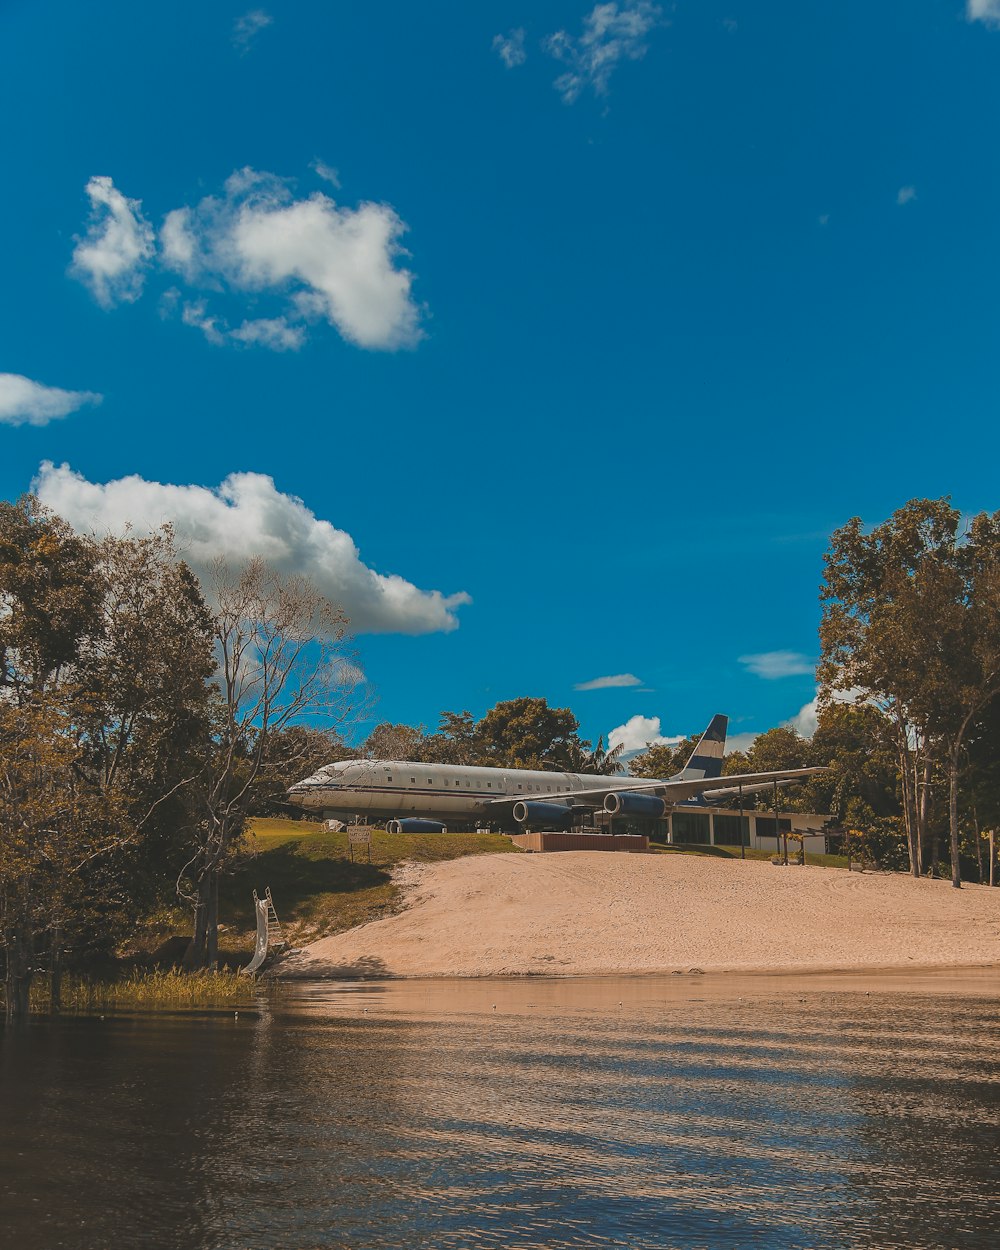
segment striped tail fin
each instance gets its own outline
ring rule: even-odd
[[[728,717],[717,713],[695,747],[682,772],[678,775],[678,779],[687,780],[695,780],[707,778],[716,778],[721,776],[727,733]]]

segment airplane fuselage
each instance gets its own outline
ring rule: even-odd
[[[622,778],[542,771],[400,761],[342,761],[326,766],[288,791],[290,799],[299,806],[327,817],[345,819],[358,815],[374,820],[416,817],[455,823],[463,820],[501,823],[494,800],[547,802],[547,797],[571,790],[605,792],[609,786],[621,786]],[[564,799],[555,801],[562,806],[569,806]],[[600,807],[601,799],[595,799],[595,807]]]

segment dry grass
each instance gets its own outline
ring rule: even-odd
[[[235,1006],[252,1004],[259,989],[254,979],[231,972],[181,973],[175,970],[163,971],[135,971],[119,978],[102,980],[74,975],[65,977],[62,986],[62,1010],[67,1011],[92,1012],[105,1009],[128,1008],[188,1008],[202,1006]],[[39,978],[32,987],[31,1008],[33,1012],[47,1012],[50,1008],[48,978]]]

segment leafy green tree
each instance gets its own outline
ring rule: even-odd
[[[821,701],[831,701],[838,692],[859,691],[887,720],[897,758],[910,869],[915,877],[921,874],[926,843],[937,745],[929,718],[930,699],[921,654],[927,648],[926,628],[939,609],[941,598],[937,572],[950,570],[958,516],[946,501],[914,500],[895,512],[890,519],[869,531],[857,517],[833,533],[825,561],[825,578],[821,593]]]
[[[98,571],[99,553],[94,541],[77,536],[66,523],[43,507],[34,496],[26,495],[13,504],[0,500],[0,688],[18,703],[60,684],[72,670],[87,639],[100,629],[99,615],[105,589]]]
[[[590,751],[585,754],[585,767],[581,770],[584,774],[603,776],[611,776],[625,772],[625,765],[622,760],[625,749],[624,743],[619,743],[615,746],[605,749],[603,736],[599,736],[596,746]]]
[[[475,719],[470,711],[465,710],[457,713],[446,711],[441,713],[437,732],[426,739],[425,750],[427,762],[472,765],[479,761]]]
[[[823,700],[828,701],[839,691],[860,690],[890,725],[897,757],[911,871],[918,876],[923,868],[934,787],[940,775],[946,779],[953,885],[961,884],[959,833],[959,778],[964,740],[977,714],[1000,689],[1000,518],[984,514],[975,518],[967,535],[959,536],[960,515],[947,500],[913,500],[869,532],[856,517],[834,533],[827,556],[821,628]]]
[[[543,698],[524,697],[496,704],[479,722],[475,733],[482,764],[502,767],[569,771],[580,741],[578,735],[579,724],[570,709],[551,708]]]
[[[118,868],[124,881],[122,916],[127,922],[144,904],[163,899],[177,869],[188,832],[196,819],[193,783],[205,767],[210,747],[212,679],[214,672],[212,618],[193,573],[178,557],[170,530],[165,529],[150,536],[107,537],[98,546],[98,569],[104,592],[99,611],[99,625],[82,649],[75,668],[74,716],[83,752],[79,768],[98,792],[123,795],[127,819],[133,832]]]
[[[114,853],[128,836],[128,825],[117,794],[97,791],[80,778],[81,751],[71,719],[54,696],[40,692],[21,706],[0,699],[0,948],[3,954],[5,1011],[8,1021],[25,1016],[37,960],[85,912],[89,899],[81,884],[81,875],[99,859]]]
[[[649,744],[645,751],[630,760],[628,766],[629,773],[634,776],[648,779],[669,778],[684,767],[698,741],[698,737],[688,737],[676,744]]]
[[[388,722],[381,722],[374,727],[360,748],[360,753],[363,758],[379,760],[397,760],[419,762],[425,761],[428,751],[428,737],[423,726],[416,727]]]

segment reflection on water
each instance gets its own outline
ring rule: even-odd
[[[249,1011],[40,1021],[0,1039],[0,1242],[24,1250],[115,1246],[377,1250],[527,1247],[995,1247],[1000,1176],[1000,985],[992,981],[883,983],[869,991],[847,978],[808,982],[685,977],[614,982],[423,983],[295,986]]]

